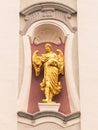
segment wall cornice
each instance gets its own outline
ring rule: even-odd
[[[25,16],[40,10],[44,11],[45,8],[54,8],[56,10],[62,11],[62,12],[71,14],[75,14],[77,12],[75,10],[69,7],[59,3],[51,2],[42,2],[44,3],[40,3],[34,4],[20,11],[21,14]]]

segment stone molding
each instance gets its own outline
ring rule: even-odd
[[[76,15],[76,11],[69,7],[62,4],[52,2],[49,2],[45,3],[40,3],[32,5],[25,9],[20,12],[21,15],[23,15],[26,22],[26,24],[23,30],[20,31],[21,36],[22,35],[25,35],[26,32],[31,25],[36,22],[42,20],[55,20],[63,22],[71,31],[72,32],[74,33],[76,31],[76,27],[73,27],[70,22],[69,19],[72,19],[70,18],[74,15]]]
[[[72,114],[64,115],[64,114],[59,112],[49,111],[37,112],[33,114],[26,113],[21,111],[20,110],[17,114],[18,116],[32,120],[36,120],[36,119],[49,116],[50,117],[55,117],[60,119],[65,122],[75,119],[80,117],[80,112],[77,112]]]
[[[26,124],[33,126],[36,126],[40,124],[49,122],[54,123],[55,123],[60,126],[64,128],[65,127],[66,127],[76,124],[80,122],[79,117],[80,119],[80,112],[72,113],[73,114],[64,115],[64,114],[59,112],[49,111],[37,112],[34,114],[30,114],[25,112],[19,111],[17,114],[19,118],[20,118],[22,119],[18,120],[18,122]]]
[[[33,13],[40,10],[45,11],[44,9],[52,9],[53,7],[53,9],[61,11],[67,13],[71,14],[75,14],[77,12],[75,10],[71,8],[60,3],[50,2],[44,2],[40,3],[34,4],[24,9],[20,12],[22,15],[26,15],[25,16]]]

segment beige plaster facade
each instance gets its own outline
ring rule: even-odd
[[[21,71],[22,69],[22,64],[20,67],[19,65],[22,61],[19,60],[21,54],[21,58],[23,58],[22,52],[19,53],[20,48],[24,47],[19,43],[19,24],[19,14],[20,8],[19,10],[19,1],[15,0],[2,0],[4,1],[0,1],[0,14],[1,18],[0,23],[0,130],[15,130],[20,129],[22,130],[22,128],[32,130],[32,126],[29,126],[25,124],[18,124],[18,128],[17,125],[17,119],[16,115],[17,111],[17,100],[16,95],[18,94],[17,89],[20,85],[18,85],[19,80],[19,66]],[[77,0],[78,20],[78,46],[79,68],[79,84],[80,92],[81,116],[81,130],[96,130],[98,127],[98,34],[98,26],[97,28],[98,20],[98,1],[96,0]],[[57,125],[52,123],[52,126],[49,122],[50,129],[63,129],[63,128]],[[74,129],[77,130],[80,128],[80,125],[76,125],[65,129],[68,130]],[[27,6],[25,4],[21,5],[21,10],[22,9]],[[44,124],[39,127],[43,128],[45,124]],[[22,1],[25,3],[28,1]],[[38,127],[34,127],[35,130]],[[69,0],[68,3],[70,2],[71,4],[71,1]],[[23,22],[25,21],[21,18]],[[22,43],[22,39],[20,37],[21,41]],[[22,70],[21,75],[23,75],[22,73],[23,71]],[[21,84],[21,80],[20,82],[19,84]],[[31,1],[34,2],[34,0]]]

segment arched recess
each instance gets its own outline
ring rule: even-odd
[[[71,109],[72,112],[80,110],[79,109],[79,99],[77,94],[75,82],[74,80],[72,59],[72,47],[74,34],[62,23],[58,21],[54,20],[42,20],[44,21],[40,21],[33,24],[32,25],[28,30],[24,36],[23,37],[24,49],[25,57],[24,62],[25,60],[24,66],[25,64],[24,69],[24,74],[22,87],[21,92],[19,98],[19,108],[22,104],[23,107],[20,107],[24,109],[25,108],[25,112],[27,109],[27,107],[24,107],[25,106],[23,105],[27,106],[30,86],[31,76],[31,66],[32,68],[31,61],[31,55],[30,42],[28,36],[28,35],[31,36],[35,33],[36,36],[36,32],[35,30],[44,25],[53,25],[57,27],[61,30],[62,34],[62,38],[64,41],[64,36],[67,36],[67,38],[65,52],[65,66],[67,86],[68,93]],[[56,38],[55,40],[57,40]]]
[[[78,66],[77,62],[78,58],[76,51],[77,42],[75,40],[76,32],[76,28],[77,27],[72,24],[71,23],[71,19],[76,15],[76,11],[69,7],[62,4],[51,2],[36,4],[29,7],[21,11],[21,15],[25,20],[25,24],[24,28],[20,31],[21,43],[23,43],[23,49],[24,53],[23,58],[25,59],[22,59],[24,64],[23,69],[23,73],[21,89],[18,99],[18,121],[24,123],[28,124],[32,126],[34,125],[36,126],[40,124],[51,121],[60,125],[63,127],[67,127],[76,123],[79,122],[80,113],[79,112],[79,99],[77,91],[78,83],[78,71],[74,70],[79,67]],[[57,44],[59,44],[60,39],[58,37],[60,36],[63,42],[64,42],[66,36],[67,38],[65,50],[65,69],[67,89],[68,95],[71,111],[71,113],[67,115],[54,112],[51,113],[51,117],[49,117],[50,113],[50,112],[45,113],[44,111],[43,113],[39,112],[34,114],[27,113],[30,90],[31,78],[32,67],[31,60],[31,49],[30,40],[27,35],[31,36],[33,42],[35,36],[36,37],[35,42],[37,45],[41,42],[48,41],[53,42]],[[42,37],[42,31],[45,37]],[[48,113],[48,117],[46,122],[46,120],[47,115]],[[64,121],[63,123],[61,122]],[[38,122],[37,124],[35,123]],[[36,124],[31,124],[34,123]]]

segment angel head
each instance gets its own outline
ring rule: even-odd
[[[52,51],[52,46],[48,43],[46,43],[45,46],[46,52],[48,52]]]

